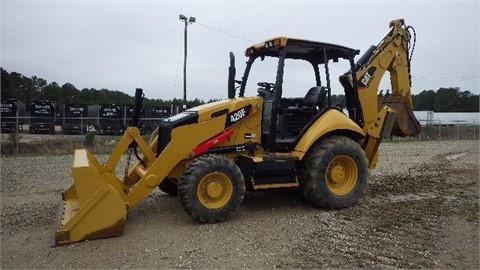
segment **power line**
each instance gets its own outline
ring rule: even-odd
[[[251,43],[255,43],[254,42],[245,38],[232,34],[227,32],[210,26],[200,23],[198,21],[194,23],[204,27],[218,32],[235,38],[241,40]]]
[[[445,76],[440,77],[436,76],[418,76],[412,75],[412,78],[419,79],[426,79],[430,80],[437,79],[443,80],[458,79],[466,80],[477,79],[477,76],[473,75],[466,75],[448,76],[449,77]]]

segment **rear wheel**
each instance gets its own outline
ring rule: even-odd
[[[243,175],[237,165],[231,160],[223,156],[215,155],[205,155],[199,157],[191,163],[182,176],[178,186],[179,196],[183,207],[187,213],[195,219],[203,223],[207,222],[212,223],[224,221],[232,215],[239,207],[243,199],[245,191],[245,187]]]
[[[332,136],[313,145],[304,158],[299,178],[300,182],[300,190],[303,196],[310,202],[316,206],[331,209],[345,208],[355,203],[362,195],[366,188],[368,175],[368,162],[364,152],[358,143],[346,137],[338,136]]]

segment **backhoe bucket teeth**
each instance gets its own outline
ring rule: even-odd
[[[391,132],[391,136],[399,136],[401,137],[418,135],[421,131],[421,126],[413,113],[410,99],[408,97],[399,95],[391,95],[383,97],[379,97],[379,109],[386,105],[392,109],[396,110],[397,114],[397,120],[394,125]]]
[[[75,151],[74,162],[72,171],[73,175],[74,183],[67,191],[62,194],[62,201],[55,234],[54,245],[60,245],[90,239],[96,239],[117,236],[122,234],[126,217],[127,208],[124,202],[115,188],[102,178],[99,172],[100,166],[93,156],[84,149]]]

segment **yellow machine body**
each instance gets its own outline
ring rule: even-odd
[[[378,148],[382,138],[393,135],[406,136],[418,134],[421,129],[413,114],[410,93],[410,71],[407,41],[409,36],[402,19],[391,22],[391,32],[355,68],[352,57],[359,52],[342,46],[283,37],[271,39],[248,48],[246,54],[251,59],[246,64],[251,65],[255,59],[270,56],[279,58],[276,84],[260,83],[259,96],[243,96],[249,72],[249,65],[241,82],[239,95],[235,98],[234,81],[234,66],[230,68],[229,98],[224,100],[196,107],[163,120],[147,142],[143,139],[138,128],[134,126],[128,128],[105,163],[101,163],[86,149],[75,150],[72,174],[74,183],[63,194],[55,236],[55,246],[85,240],[122,235],[128,211],[156,189],[170,185],[172,194],[178,195],[185,210],[194,218],[202,222],[218,222],[227,219],[241,202],[245,188],[249,190],[289,187],[298,187],[307,199],[317,206],[335,209],[349,206],[355,202],[364,191],[367,171],[375,167],[378,157]],[[317,69],[317,86],[311,89],[318,99],[307,107],[308,92],[302,104],[288,107],[281,96],[284,59],[292,56],[298,59],[303,58],[315,64],[324,65],[342,58],[350,60],[352,69],[339,78],[346,91],[348,116],[333,105],[318,102],[321,93],[330,92],[330,86],[321,87]],[[392,91],[390,95],[377,95],[379,82],[386,71],[391,75]],[[125,153],[129,153],[125,176],[118,177],[117,168]],[[139,159],[131,167],[129,161],[133,150]],[[292,124],[302,124],[297,130],[292,129]],[[280,133],[288,131],[285,137]]]

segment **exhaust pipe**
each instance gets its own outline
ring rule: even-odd
[[[236,73],[235,62],[235,57],[232,51],[229,54],[230,61],[228,83],[228,99],[235,98],[235,77]]]
[[[131,123],[130,127],[131,126],[138,126],[139,122],[139,117],[140,119],[141,114],[143,99],[143,89],[139,88],[136,88],[134,103],[133,112]]]

